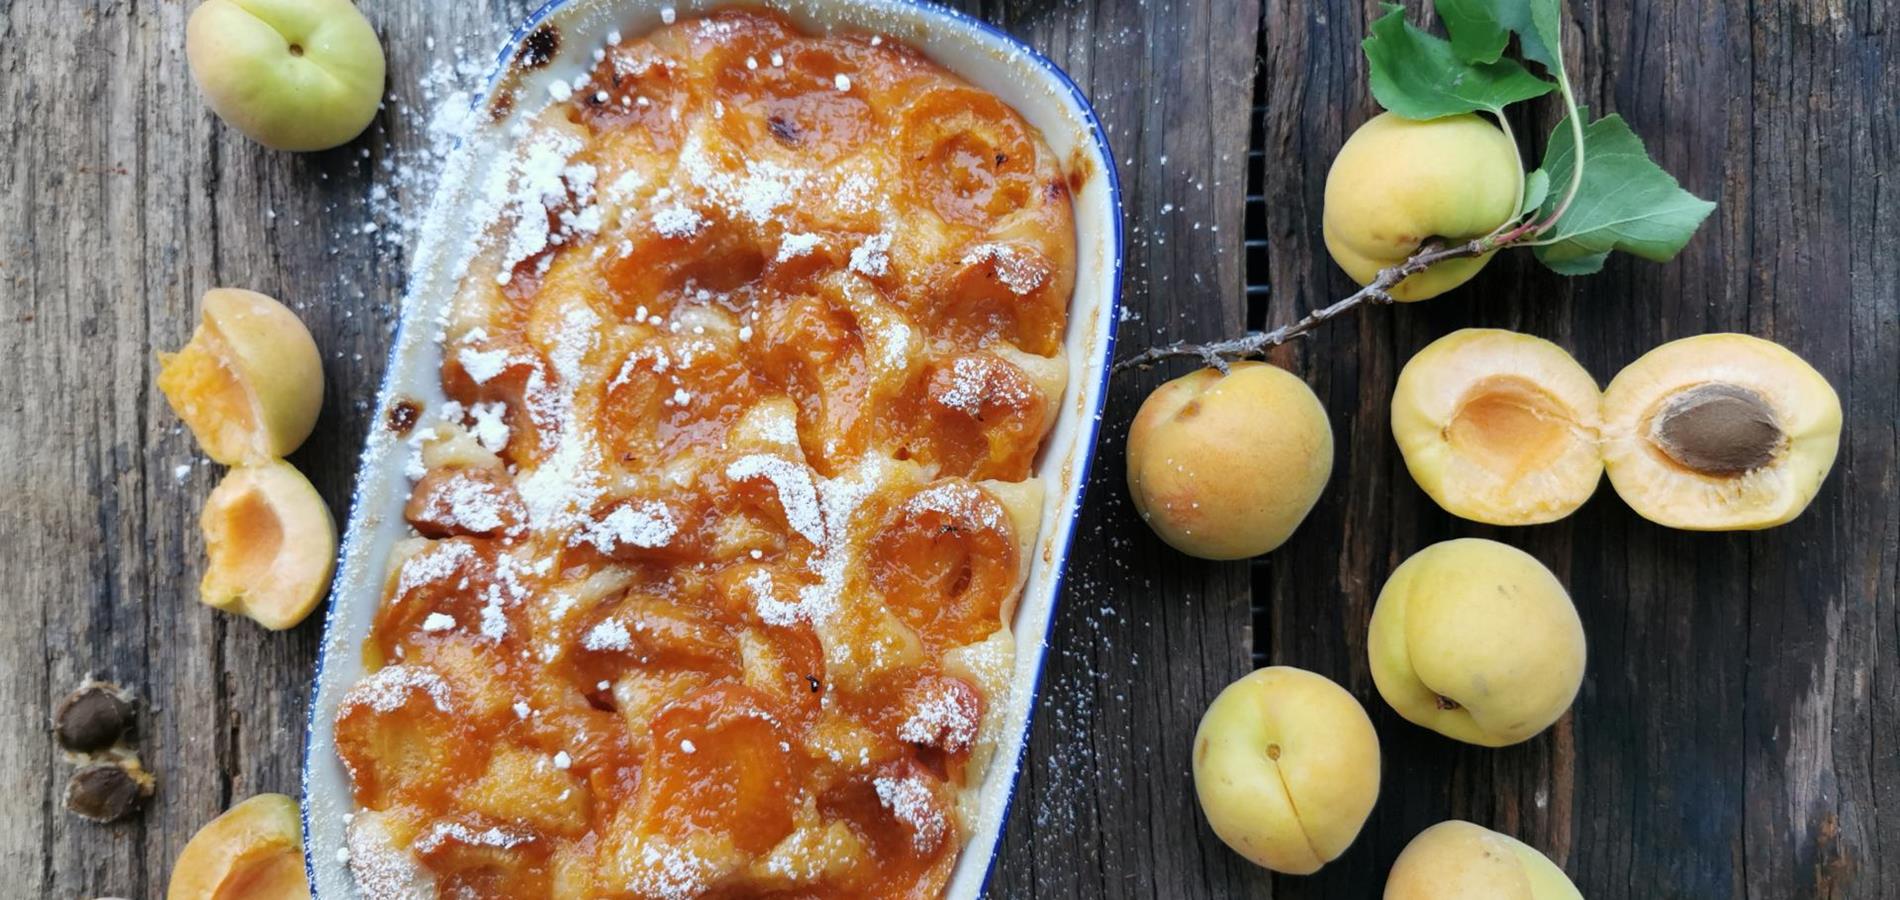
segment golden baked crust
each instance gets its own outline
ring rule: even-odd
[[[1040,519],[1044,488],[1029,475],[1065,387],[1061,347],[1076,258],[1070,196],[1052,151],[1013,110],[900,44],[870,35],[805,36],[771,13],[725,11],[610,47],[589,78],[532,124],[511,167],[494,179],[491,228],[443,325],[443,419],[419,431],[407,517],[419,536],[400,547],[366,652],[372,671],[340,704],[335,735],[358,802],[349,849],[358,884],[372,897],[429,893],[532,897],[932,897],[942,893],[968,829],[1013,672],[1011,622]]]

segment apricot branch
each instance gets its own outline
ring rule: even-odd
[[[1322,324],[1362,305],[1395,303],[1390,291],[1406,278],[1443,261],[1481,256],[1504,245],[1495,240],[1481,238],[1450,246],[1429,241],[1401,264],[1381,270],[1374,280],[1356,292],[1330,305],[1313,311],[1295,322],[1267,331],[1254,331],[1235,338],[1203,344],[1183,341],[1148,348],[1115,364],[1113,371],[1116,375],[1130,369],[1146,370],[1169,359],[1194,358],[1226,374],[1231,362],[1261,356],[1269,349],[1306,335]]]

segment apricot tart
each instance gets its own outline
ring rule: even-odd
[[[1064,335],[1077,243],[1067,182],[1048,144],[1012,109],[901,43],[867,33],[804,34],[772,13],[729,11],[675,21],[642,39],[615,41],[522,132],[512,164],[492,181],[489,228],[441,327],[443,404],[390,411],[415,448],[406,517],[415,535],[397,550],[365,654],[370,672],[337,705],[334,736],[356,800],[345,855],[365,896],[891,898],[941,895],[968,833],[1013,674],[1012,618],[1037,534],[1045,487],[1029,475],[1065,389]]]

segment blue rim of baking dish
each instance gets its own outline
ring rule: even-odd
[[[981,882],[986,884],[996,865],[1017,793],[1016,787],[1030,743],[1049,647],[1061,601],[1076,528],[1084,508],[1113,371],[1124,275],[1125,240],[1121,186],[1116,158],[1094,107],[1067,72],[1039,51],[1007,31],[981,18],[925,0],[860,0],[867,3],[910,7],[999,41],[1053,78],[1080,112],[1107,179],[1112,230],[1108,298],[1102,314],[1108,317],[1097,397],[1081,427],[1085,432],[1072,507],[1068,512],[1065,540],[1052,577],[1047,619],[1035,656],[1034,677],[1020,729],[1022,733]],[[338,564],[332,582],[305,720],[305,745],[299,779],[300,800],[308,797],[317,701],[330,648],[328,637],[337,613],[336,594],[349,568]],[[482,95],[472,100],[471,109],[478,109],[508,69],[522,42],[550,17],[575,0],[548,0],[517,25],[497,54],[495,64],[486,77]],[[387,354],[382,382],[386,387],[410,322],[405,308],[401,314]],[[365,503],[360,465],[345,525],[347,532]],[[318,892],[313,850],[307,838],[303,849],[306,875],[313,899]],[[309,803],[300,801],[300,824],[305,835],[311,833]],[[355,548],[354,532],[346,534],[340,557],[346,560]],[[365,466],[374,444],[367,444],[360,458]]]

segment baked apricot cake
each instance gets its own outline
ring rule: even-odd
[[[415,448],[406,516],[416,535],[396,550],[359,681],[338,707],[334,735],[356,799],[346,854],[367,897],[918,898],[942,894],[971,825],[1013,672],[1012,617],[1036,538],[1045,489],[1030,473],[1066,386],[1062,344],[1075,264],[1074,213],[1061,165],[1038,133],[1008,106],[897,41],[867,33],[805,34],[772,13],[728,11],[674,22],[640,40],[611,40],[587,75],[554,86],[554,103],[518,131],[514,159],[487,180],[488,225],[440,327],[444,403],[387,417]]]

